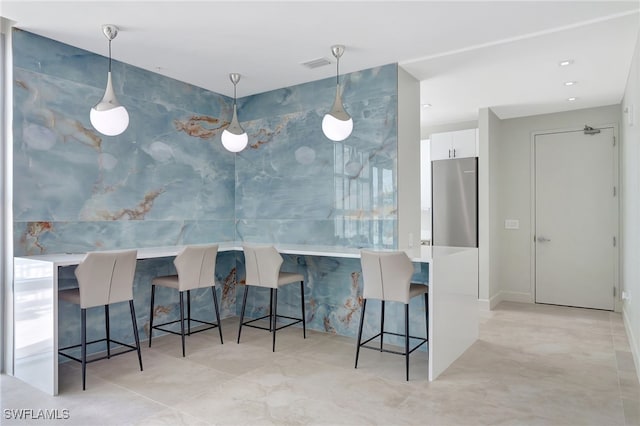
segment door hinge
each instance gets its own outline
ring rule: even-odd
[[[617,290],[614,284],[613,289],[613,296],[616,297],[617,295]]]
[[[616,197],[617,195],[617,191],[615,185],[613,188],[613,196]]]
[[[613,247],[616,247],[617,241],[616,243],[616,238],[614,235],[613,240]]]
[[[616,144],[616,138],[617,137],[613,136],[613,145],[615,148]]]

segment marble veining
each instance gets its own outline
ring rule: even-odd
[[[233,99],[113,60],[114,87],[119,100],[129,110],[130,124],[126,132],[113,138],[98,134],[89,123],[89,110],[104,93],[107,58],[17,29],[13,31],[13,85],[14,252],[16,256],[125,248],[192,244],[240,240],[256,242],[333,245],[351,247],[397,247],[397,65],[392,64],[343,75],[343,100],[354,121],[354,133],[343,143],[332,143],[321,133],[321,121],[336,94],[333,77],[241,98],[237,100],[239,120],[250,136],[249,148],[235,155],[224,150],[219,136],[231,117]],[[286,267],[306,271],[307,315],[310,329],[354,336],[361,305],[360,263],[347,259],[286,256]],[[244,270],[242,254],[219,256],[216,277],[224,317],[237,315]],[[148,307],[151,277],[172,271],[171,258],[139,262],[134,286],[141,336],[148,336]],[[78,341],[77,314],[70,305],[60,308],[61,345]],[[159,320],[177,318],[176,299],[160,294],[154,314]],[[282,312],[299,312],[299,295],[294,288],[281,294]],[[194,313],[210,313],[209,291],[194,292]],[[258,291],[250,298],[248,313],[256,316],[265,311],[266,295]],[[131,332],[127,320],[114,325],[114,332],[127,341]],[[100,312],[89,316],[91,333],[99,333],[103,324]],[[65,272],[73,282],[72,271]]]
[[[344,100],[356,123],[351,137],[339,145],[328,141],[318,129],[334,93],[333,79],[326,79],[238,99],[240,120],[250,136],[249,148],[236,155],[224,151],[218,139],[222,129],[227,125],[231,112],[231,99],[114,60],[114,80],[119,99],[128,109],[132,120],[127,131],[116,137],[105,137],[92,130],[87,111],[103,91],[103,57],[16,29],[14,35],[14,187],[15,253],[19,255],[61,251],[63,245],[85,250],[118,248],[128,221],[148,221],[138,232],[139,245],[173,244],[176,232],[162,233],[175,222],[234,221],[233,239],[277,242],[336,244],[349,246],[396,245],[396,200],[394,196],[397,135],[397,66],[392,64],[346,75],[343,81]],[[357,171],[341,151],[355,149],[359,159]],[[228,232],[216,227],[207,233],[215,240],[228,240]],[[177,238],[183,243],[196,242],[188,232]],[[120,229],[108,225],[109,220],[122,223]],[[166,241],[158,241],[158,235],[167,235]]]
[[[118,98],[127,108],[131,117],[130,127],[120,136],[108,137],[98,134],[89,123],[88,109],[101,95],[104,82],[96,80],[99,56],[16,29],[14,37],[14,189],[15,251],[17,255],[63,251],[65,246],[73,246],[73,251],[120,248],[130,221],[144,221],[146,226],[136,227],[137,246],[173,244],[178,238],[187,244],[199,240],[193,233],[176,231],[174,224],[231,220],[231,235],[217,226],[206,232],[207,237],[216,240],[234,239],[233,224],[235,213],[235,157],[222,148],[216,138],[226,122],[230,99],[119,62],[114,70]],[[64,72],[64,57],[71,58],[68,72]],[[135,86],[144,87],[146,95],[131,89]],[[77,63],[80,59],[92,64],[81,68]],[[116,227],[109,225],[110,220],[120,224]]]

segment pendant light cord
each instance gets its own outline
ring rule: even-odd
[[[236,87],[237,83],[234,83],[234,107],[236,104]]]
[[[112,63],[111,54],[111,41],[113,40],[109,39],[109,50],[108,48],[109,52],[109,72],[111,72],[111,61]]]
[[[336,80],[338,86],[339,84],[339,65],[340,57],[338,56],[335,58],[337,59],[336,68]]]

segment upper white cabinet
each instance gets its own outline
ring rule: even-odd
[[[437,160],[470,157],[476,157],[478,154],[478,128],[472,129],[440,133],[435,133],[431,135],[431,161]]]

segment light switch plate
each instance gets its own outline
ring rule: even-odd
[[[504,224],[505,229],[513,230],[518,229],[519,229],[519,220],[515,219],[509,219],[505,220],[505,226]]]

